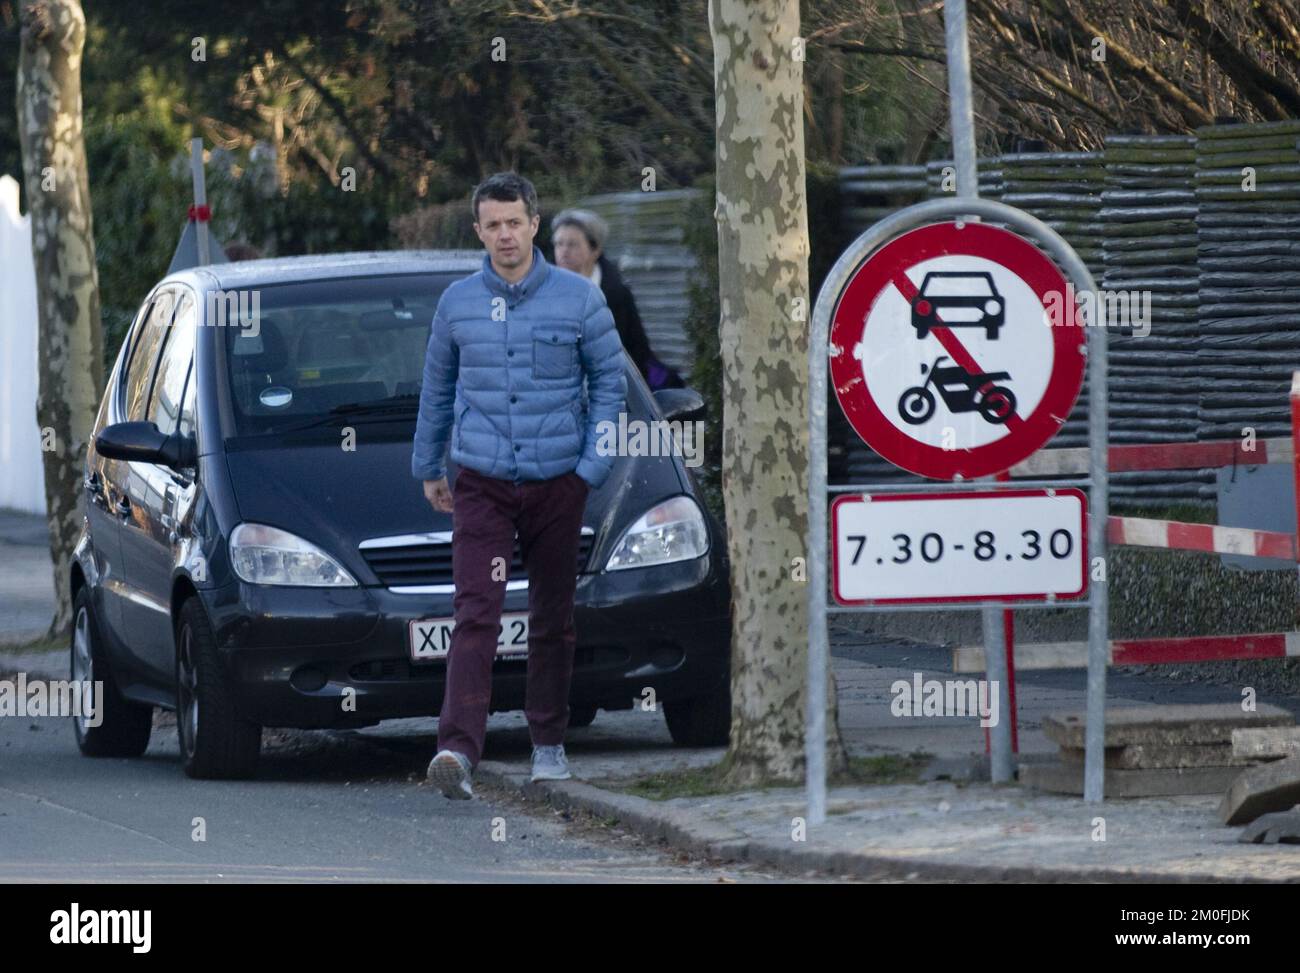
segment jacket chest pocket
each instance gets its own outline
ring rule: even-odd
[[[535,333],[532,344],[532,374],[535,379],[567,379],[573,376],[577,367],[579,334],[572,332],[545,331]]]

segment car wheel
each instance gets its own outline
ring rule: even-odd
[[[210,624],[198,600],[192,597],[182,606],[177,632],[176,692],[178,733],[184,772],[191,777],[205,779],[238,779],[251,777],[255,772],[260,752],[261,726],[241,716],[234,697],[234,692],[220,658]]]
[[[724,746],[728,744],[731,718],[730,682],[723,684],[719,689],[685,700],[668,701],[664,703],[665,719],[674,744],[678,746],[689,747]]]
[[[580,728],[590,726],[594,720],[597,714],[598,707],[593,705],[589,706],[576,706],[571,704],[569,708],[569,717],[568,726],[572,728]]]
[[[147,748],[152,728],[153,706],[128,701],[119,691],[99,635],[88,585],[82,585],[74,599],[70,667],[72,680],[81,687],[102,681],[103,691],[91,694],[99,724],[91,727],[91,714],[73,716],[74,731],[81,754],[95,757],[139,757]]]

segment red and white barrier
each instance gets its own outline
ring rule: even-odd
[[[1108,518],[1107,534],[1109,543],[1117,545],[1172,549],[1222,554],[1266,557],[1297,561],[1296,538],[1289,533],[1152,519],[1113,516]]]
[[[1108,661],[1110,665],[1144,665],[1293,657],[1300,656],[1300,632],[1236,635],[1110,640]],[[1022,644],[1014,646],[1014,664],[1016,669],[1087,668],[1087,642],[1055,643]],[[973,673],[986,671],[983,646],[961,646],[953,649],[953,673]]]
[[[1113,445],[1108,448],[1108,467],[1111,472],[1123,472],[1213,468],[1238,465],[1247,466],[1294,463],[1295,451],[1291,438],[1259,439],[1250,444],[1237,440],[1184,444]],[[1083,474],[1089,469],[1089,449],[1083,448],[1042,450],[1010,469],[1012,477],[1028,477]]]

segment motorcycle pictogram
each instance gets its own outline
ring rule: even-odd
[[[919,425],[930,419],[937,407],[931,385],[936,389],[951,413],[978,412],[990,424],[1005,424],[1016,412],[1016,399],[1014,393],[1006,386],[993,383],[1011,378],[1007,372],[970,373],[960,366],[939,367],[940,362],[948,360],[947,356],[939,356],[931,366],[920,365],[922,374],[929,373],[924,385],[909,387],[900,397],[898,407],[900,417],[908,424]]]

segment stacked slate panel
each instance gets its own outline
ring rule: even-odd
[[[1121,303],[1109,314],[1109,438],[1114,444],[1189,443],[1197,439],[1201,384],[1197,376],[1199,334],[1197,245],[1196,140],[1190,136],[1125,135],[1107,138],[1101,215],[1105,233],[1101,290],[1151,304],[1150,333],[1130,323],[1125,326]],[[1213,470],[1125,472],[1112,476],[1112,494],[1118,503],[1129,505],[1164,505],[1197,500],[1207,489],[1213,492]]]
[[[956,196],[955,183],[955,164],[953,160],[939,160],[926,163],[927,194],[929,198],[950,198]],[[977,160],[978,189],[980,197],[992,199],[1000,199],[1002,192],[1002,174],[1000,157],[990,157]]]
[[[1103,171],[1101,154],[1089,152],[1037,152],[1001,156],[1003,189],[1002,202],[1025,211],[1046,223],[1072,246],[1096,278],[1100,280],[1103,227],[1100,218]],[[1088,443],[1087,410],[1087,382],[1067,420],[1047,448],[1082,447]]]
[[[1200,341],[1197,369],[1201,390],[1198,431],[1202,440],[1240,439],[1251,428],[1259,438],[1290,435],[1288,395],[1293,371],[1300,367],[1300,155],[1300,120],[1254,124],[1209,126],[1197,131],[1198,252],[1200,268]]]
[[[928,190],[926,167],[922,165],[872,165],[841,168],[839,175],[839,186],[843,208],[844,228],[855,237],[886,216],[900,209],[926,198]]]

